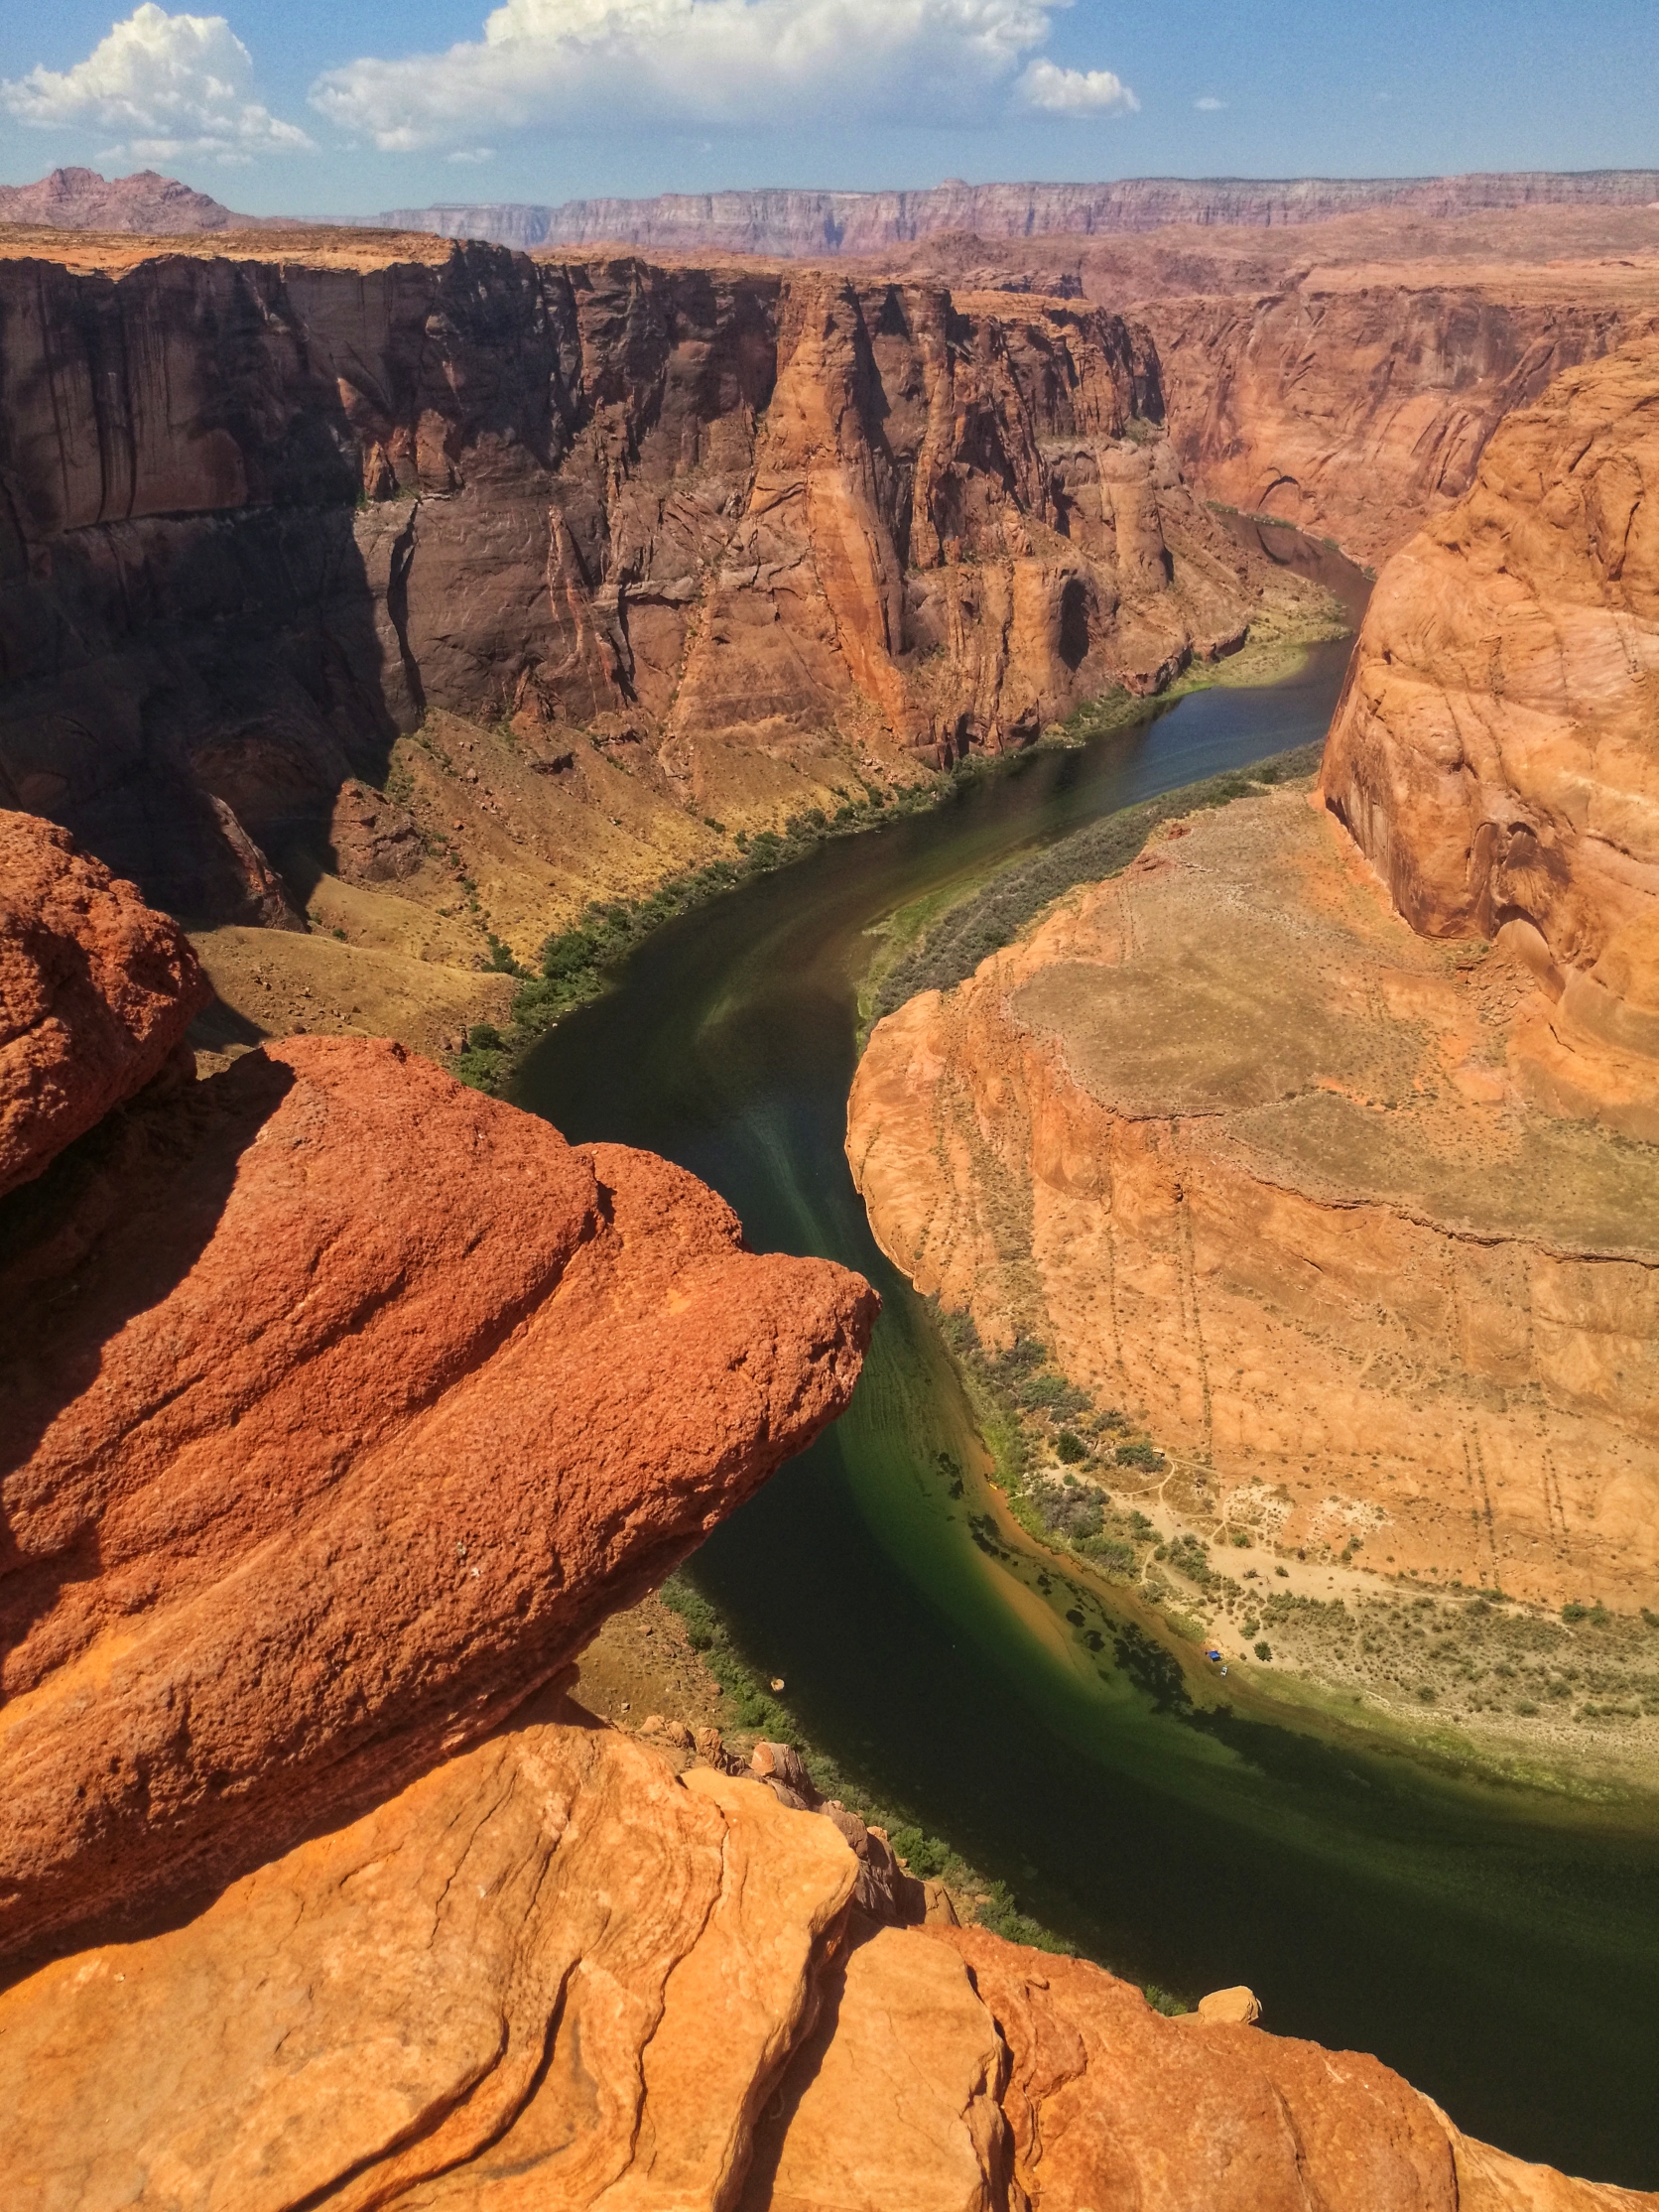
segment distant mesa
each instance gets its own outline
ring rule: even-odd
[[[113,181],[88,168],[60,168],[36,184],[18,187],[0,186],[0,223],[152,235],[196,234],[242,225],[245,221],[215,199],[180,182],[148,169]]]
[[[527,249],[624,243],[650,250],[727,251],[783,256],[872,253],[951,230],[989,238],[1143,231],[1169,224],[1284,226],[1394,206],[1417,217],[1444,217],[1534,205],[1647,205],[1659,198],[1659,170],[1495,174],[1457,177],[1386,179],[1141,179],[1099,184],[966,184],[958,179],[917,192],[748,191],[568,201],[560,205],[455,203],[389,210],[379,218],[386,227],[488,240]]]

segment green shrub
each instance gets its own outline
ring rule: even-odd
[[[1272,1650],[1270,1644],[1264,1639],[1258,1639],[1252,1646],[1254,1653],[1258,1660],[1266,1662],[1272,1660]]]
[[[1056,1450],[1058,1458],[1067,1465],[1077,1465],[1087,1458],[1086,1448],[1076,1434],[1069,1430],[1062,1430],[1056,1441]]]
[[[543,948],[542,969],[544,976],[551,980],[561,980],[574,976],[593,965],[598,956],[598,947],[593,937],[577,928],[550,937]]]
[[[499,1030],[492,1024],[486,1022],[473,1025],[468,1032],[467,1043],[469,1050],[476,1052],[497,1052],[503,1049],[503,1041]]]
[[[1117,1465],[1135,1467],[1148,1472],[1157,1472],[1164,1464],[1164,1455],[1149,1442],[1135,1441],[1117,1445],[1114,1457]]]

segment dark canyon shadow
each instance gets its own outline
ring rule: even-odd
[[[170,1070],[60,1154],[43,1175],[0,1198],[0,1313],[7,1317],[0,1347],[0,1473],[6,1504],[0,1514],[0,1669],[57,1603],[64,1584],[89,1582],[100,1572],[99,1522],[117,1479],[115,1468],[69,1455],[68,1464],[33,1481],[24,1469],[55,1422],[96,1385],[106,1348],[134,1316],[160,1305],[185,1281],[214,1236],[237,1177],[239,1161],[294,1084],[291,1069],[250,1052],[220,1076],[197,1085]],[[20,1546],[15,1529],[31,1519],[39,1531]],[[15,1670],[6,1674],[6,1696],[19,1694]]]

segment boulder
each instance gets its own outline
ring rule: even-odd
[[[1208,1994],[1199,2001],[1196,2017],[1205,2021],[1219,2021],[1240,2025],[1253,2025],[1260,2019],[1262,2008],[1259,2001],[1247,1987],[1237,1986]]]
[[[171,1099],[129,1105],[5,1203],[0,1309],[20,1318],[0,1354],[6,1553],[0,1563],[0,1948],[13,1951],[97,1913],[133,1919],[180,1890],[232,1878],[402,1785],[489,1728],[576,1651],[606,1613],[641,1596],[846,1403],[877,1307],[867,1285],[829,1262],[749,1254],[729,1207],[681,1169],[619,1146],[571,1147],[546,1122],[469,1090],[390,1043],[296,1037]]]
[[[210,995],[189,941],[176,923],[146,907],[135,889],[78,848],[66,831],[32,815],[0,811],[0,1194],[40,1174],[58,1152],[155,1078],[181,1048],[191,1019]]]

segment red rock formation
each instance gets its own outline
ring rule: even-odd
[[[556,724],[561,757],[582,731],[631,746],[635,771],[696,817],[799,804],[804,763],[825,795],[872,768],[914,775],[915,755],[1015,742],[1117,683],[1150,691],[1188,660],[1234,644],[1263,603],[1308,611],[1193,503],[1156,433],[1157,373],[1142,341],[1113,314],[1043,300],[955,300],[938,285],[854,284],[821,271],[651,268],[631,259],[541,265],[491,247],[409,249],[319,237],[281,262],[184,255],[140,259],[119,275],[0,258],[0,798],[57,817],[169,909],[204,920],[276,921],[288,914],[273,867],[304,892],[329,859],[334,801],[349,779],[379,785],[392,741],[432,708]]]
[[[1659,215],[1653,207],[1535,206],[1453,216],[1400,207],[1266,229],[1185,224],[1148,232],[1037,238],[940,237],[890,251],[881,265],[966,289],[1064,292],[1127,311],[1154,338],[1170,435],[1186,477],[1207,497],[1335,539],[1356,560],[1376,563],[1468,487],[1487,438],[1510,410],[1532,403],[1562,370],[1599,356],[1659,317]]]
[[[1468,490],[1488,440],[1506,415],[1533,402],[1561,371],[1601,355],[1659,309],[1659,267],[1639,291],[1622,271],[1547,272],[1533,280],[1430,265],[1301,271],[1276,295],[1151,300],[1138,309],[1156,341],[1172,440],[1183,467],[1208,496],[1252,513],[1269,512],[1316,536],[1331,536],[1356,561],[1373,563],[1394,552],[1424,521]]]
[[[9,1204],[0,1303],[21,1320],[6,1344],[4,1705],[0,1710],[0,1941],[11,1950],[50,1929],[256,1863],[321,1817],[391,1789],[488,1726],[576,1649],[606,1611],[650,1585],[841,1407],[855,1377],[875,1303],[858,1279],[823,1262],[747,1255],[730,1210],[682,1171],[618,1147],[570,1148],[547,1124],[468,1091],[395,1046],[298,1038],[173,1100],[128,1107]]]
[[[1429,179],[1125,180],[1107,184],[968,185],[956,180],[929,191],[867,193],[767,190],[571,201],[561,205],[459,203],[392,210],[380,218],[390,227],[557,250],[622,244],[653,250],[805,256],[870,254],[943,233],[966,233],[989,240],[1148,230],[1170,224],[1282,226],[1319,222],[1359,209],[1384,207],[1402,214],[1445,216],[1479,209],[1550,205],[1646,205],[1659,196],[1659,171],[1608,171],[1586,173],[1515,173]]]
[[[189,1923],[53,1962],[0,1993],[0,2154],[14,2203],[30,2212],[114,2212],[121,2206],[473,2208],[708,2207],[719,2212],[1000,2212],[1141,2203],[1169,2212],[1651,2212],[1659,2197],[1573,2181],[1473,2143],[1383,2065],[1245,2027],[1158,2017],[1135,1990],[1090,1965],[1016,1947],[979,1930],[902,1931],[847,1913],[856,1861],[829,1820],[783,1807],[762,1785],[701,1766],[677,1778],[662,1757],[570,1709],[521,1719],[366,1815],[244,1877]]]
[[[131,885],[113,879],[106,867],[78,852],[67,834],[30,815],[0,814],[0,1195],[39,1174],[60,1150],[157,1076],[182,1044],[191,1020],[208,995],[190,944],[179,927],[145,906]]]
[[[1659,1136],[1659,767],[1652,736],[1654,689],[1659,676],[1659,344],[1648,338],[1557,381],[1539,405],[1509,418],[1488,448],[1468,495],[1394,560],[1377,587],[1327,751],[1321,787],[1415,929],[1435,937],[1500,936],[1531,963],[1549,1001],[1516,1047],[1522,1073],[1543,1103],[1597,1117],[1650,1141]]]

